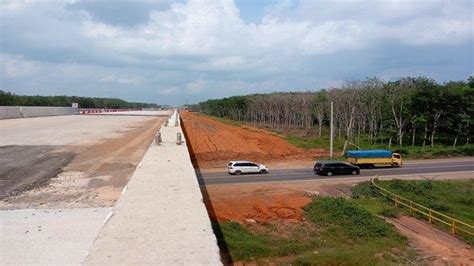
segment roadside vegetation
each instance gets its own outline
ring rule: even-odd
[[[402,154],[404,158],[417,159],[426,159],[452,157],[469,156],[474,156],[474,144],[467,144],[460,146],[454,147],[450,145],[437,144],[432,146],[405,146],[393,145],[389,146],[385,144],[375,143],[370,143],[366,140],[360,140],[357,145],[351,145],[350,143],[349,149],[389,149],[395,152]],[[317,137],[303,137],[292,135],[284,137],[288,142],[298,147],[309,149],[316,148],[329,148],[329,136]],[[336,138],[334,142],[334,148],[336,152],[341,152],[344,145],[344,141]]]
[[[472,156],[474,151],[471,141],[474,131],[473,121],[474,111],[474,77],[470,77],[467,81],[452,81],[442,84],[425,77],[412,78],[408,77],[388,82],[376,78],[346,82],[338,88],[325,89],[315,92],[298,92],[258,94],[210,100],[191,107],[191,109],[216,117],[259,126],[282,135],[291,143],[304,148],[328,148],[328,135],[330,102],[334,104],[335,149],[343,155],[346,150],[359,147],[363,149],[372,148],[392,149],[412,158],[427,158],[457,156]]]
[[[38,95],[34,96],[18,95],[0,90],[0,106],[66,106],[70,107],[74,103],[78,103],[80,108],[133,108],[145,108],[160,107],[159,105],[150,103],[130,102],[121,99],[113,98],[82,97],[76,96],[40,96]]]
[[[339,198],[319,197],[314,197],[311,203],[304,208],[305,221],[282,225],[277,222],[273,223],[244,225],[234,222],[225,222],[220,224],[222,235],[220,242],[226,244],[233,261],[238,261],[264,263],[266,262],[287,263],[298,265],[341,265],[364,265],[395,264],[406,263],[414,257],[415,253],[407,247],[407,240],[403,237],[390,225],[361,206],[355,200]]]
[[[379,181],[376,183],[392,192],[439,212],[472,225],[474,222],[474,214],[473,210],[474,202],[474,179],[468,180],[448,180],[444,181],[422,180],[399,180]],[[355,186],[353,190],[353,199],[367,210],[373,214],[389,217],[395,217],[401,214],[414,216],[414,217],[426,220],[426,216],[410,212],[407,208],[395,208],[393,202],[386,199],[381,195],[371,186],[370,182],[363,182]],[[458,235],[472,245],[474,244],[474,238],[460,232]],[[440,223],[433,223],[446,230],[451,230]]]

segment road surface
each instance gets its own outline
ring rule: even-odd
[[[344,175],[328,177],[329,176],[320,176],[313,173],[312,168],[300,168],[296,169],[282,169],[270,170],[270,174],[250,174],[237,176],[227,174],[227,172],[202,173],[198,170],[196,171],[199,183],[202,186],[208,185],[227,184],[256,183],[270,183],[281,182],[304,181],[321,180],[345,178],[350,178],[355,177],[350,175]],[[412,175],[463,172],[474,172],[474,158],[465,159],[444,161],[438,161],[410,162],[399,168],[387,168],[365,169],[361,169],[361,174],[357,177],[366,178],[371,177],[376,175],[383,176]]]

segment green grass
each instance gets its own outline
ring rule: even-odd
[[[377,184],[399,195],[437,211],[470,224],[474,224],[474,179],[468,180],[448,180],[444,181],[422,180],[400,180],[378,181]],[[375,214],[385,215],[382,212],[388,213],[382,209],[387,208],[393,209],[388,214],[396,215],[401,212],[423,219],[427,218],[414,213],[410,213],[406,208],[393,208],[393,203],[384,198],[376,192],[369,182],[363,182],[355,186],[353,190],[353,197],[356,201],[363,202],[366,209]],[[461,233],[460,235],[470,243],[474,243],[474,238],[465,236]]]
[[[392,226],[365,209],[357,201],[338,198],[314,197],[311,203],[304,208],[306,222],[298,223],[286,228],[284,233],[280,232],[277,225],[271,224],[263,225],[263,229],[255,230],[253,226],[247,226],[232,222],[225,222],[220,224],[223,235],[222,241],[226,242],[231,256],[234,261],[259,262],[278,261],[282,258],[288,263],[299,265],[337,265],[341,264],[350,265],[366,265],[404,263],[403,257],[413,257],[414,253],[407,248],[407,240],[398,234]]]
[[[272,236],[270,233],[266,234],[259,234],[253,233],[240,224],[232,221],[219,224],[225,238],[220,240],[224,241],[228,248],[231,256],[234,261],[244,261],[257,260],[258,258],[269,257],[279,257],[297,254],[310,248],[311,243],[300,242],[295,239],[288,239]],[[268,226],[268,232],[272,231],[271,226]]]
[[[225,124],[226,124],[239,127],[243,124],[242,123],[241,121],[233,120],[227,118],[223,118],[217,117],[206,115],[209,118],[214,119]]]

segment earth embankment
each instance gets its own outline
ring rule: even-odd
[[[199,114],[188,112],[182,112],[181,116],[186,135],[191,144],[191,155],[195,166],[201,169],[221,167],[231,160],[250,160],[265,164],[285,162],[289,164],[298,161],[310,161],[316,158],[327,155],[327,151],[320,149],[304,149],[296,147],[290,144],[279,135],[263,130],[249,126],[241,126],[226,124],[215,119]]]

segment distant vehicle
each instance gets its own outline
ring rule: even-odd
[[[389,150],[350,150],[346,152],[347,162],[362,168],[370,168],[387,166],[392,167],[397,167],[402,166],[403,162],[402,157],[399,153],[394,153]]]
[[[258,164],[250,161],[230,161],[227,166],[228,172],[229,174],[233,175],[237,175],[251,173],[256,173],[265,174],[269,172],[269,170],[266,166],[262,164]]]
[[[358,167],[345,162],[335,161],[317,161],[314,166],[313,170],[315,174],[322,175],[333,176],[331,175],[348,174],[356,175],[360,174],[360,168]]]

